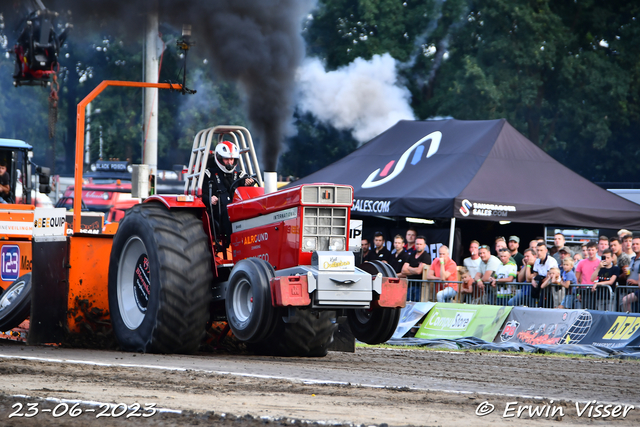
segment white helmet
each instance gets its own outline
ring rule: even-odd
[[[226,173],[230,173],[234,170],[237,165],[239,157],[239,151],[235,144],[229,141],[220,141],[215,148],[215,159],[216,163],[221,170]],[[235,159],[231,165],[226,165],[222,159]]]

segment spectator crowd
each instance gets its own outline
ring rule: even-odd
[[[384,235],[380,231],[374,234],[372,248],[368,239],[362,238],[363,261],[379,261],[390,264],[398,276],[409,279],[407,301],[420,301],[425,299],[423,283],[429,284],[427,298],[434,301],[517,306],[521,305],[554,308],[585,308],[599,310],[620,310],[637,312],[640,304],[640,236],[635,236],[627,230],[620,230],[615,237],[599,236],[598,242],[590,241],[574,247],[567,246],[565,236],[561,233],[555,233],[553,246],[548,247],[543,236],[530,241],[528,247],[520,254],[520,240],[519,236],[497,237],[491,246],[472,240],[469,245],[469,255],[459,267],[452,258],[449,249],[445,244],[438,247],[438,257],[432,260],[426,237],[417,234],[415,229],[409,227],[404,236],[396,235],[393,239],[392,250],[387,249]]]

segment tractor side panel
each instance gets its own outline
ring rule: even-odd
[[[87,235],[79,234],[70,237],[69,262],[70,266],[69,273],[69,284],[67,321],[70,333],[80,333],[83,323],[88,325],[90,329],[97,333],[96,327],[109,323],[108,281],[109,259],[114,235]]]
[[[233,258],[235,262],[250,257],[256,257],[264,260],[271,264],[275,269],[281,269],[298,265],[298,259],[300,240],[300,218],[296,217],[281,221],[258,226],[251,228],[234,232],[231,237],[231,245],[233,252]]]

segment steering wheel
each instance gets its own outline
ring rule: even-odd
[[[252,174],[254,175],[246,175],[242,177],[235,180],[231,185],[229,190],[229,194],[232,195],[236,192],[235,191],[240,184],[244,182],[247,178],[251,178],[254,182],[253,186],[257,185],[258,183],[257,178],[256,180],[257,174]]]

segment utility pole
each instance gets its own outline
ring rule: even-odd
[[[144,124],[143,163],[149,166],[150,182],[150,194],[155,194],[155,187],[157,172],[157,149],[158,135],[157,131],[158,123],[158,89],[154,88],[146,88],[144,91],[144,109],[143,122]],[[145,82],[150,83],[158,83],[159,66],[157,45],[158,35],[158,5],[157,0],[151,0],[149,3],[149,8],[147,16],[147,23],[145,43]]]

